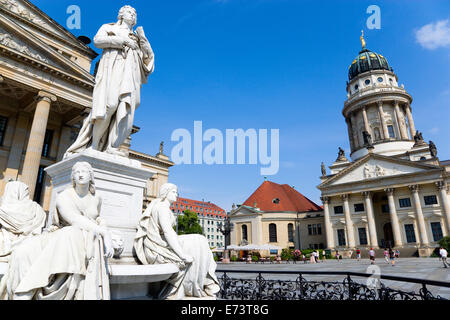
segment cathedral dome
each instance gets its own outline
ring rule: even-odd
[[[381,55],[371,51],[365,48],[364,48],[355,59],[349,69],[349,79],[350,81],[357,77],[358,75],[368,71],[375,70],[384,70],[391,71],[388,63],[386,58]]]

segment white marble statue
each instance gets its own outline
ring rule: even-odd
[[[92,167],[87,162],[78,162],[72,169],[72,186],[57,196],[57,210],[54,215],[52,228],[40,235],[26,239],[13,250],[9,264],[8,271],[2,279],[0,287],[0,295],[2,299],[17,300],[106,300],[110,299],[109,286],[109,280],[106,270],[106,258],[112,257],[114,252],[110,233],[99,216],[102,200],[95,191],[95,187]]]
[[[379,165],[377,165],[375,170],[377,178],[378,177],[380,177],[385,176],[385,172],[383,168]]]
[[[188,297],[202,298],[215,296],[220,290],[219,283],[215,274],[217,266],[207,240],[203,235],[184,235],[178,236],[174,230],[176,219],[170,208],[171,204],[177,200],[178,194],[177,187],[172,184],[164,184],[160,190],[160,196],[149,205],[139,223],[134,246],[137,256],[142,264],[163,264],[172,263],[177,265],[181,271],[169,279],[166,286],[159,294],[159,299],[178,300]]]
[[[117,22],[103,25],[98,32],[94,39],[94,43],[97,48],[103,49],[103,53],[99,63],[93,95],[93,102],[91,114],[86,119],[75,143],[67,150],[66,157],[72,154],[81,152],[88,148],[98,151],[114,154],[123,155],[119,148],[130,135],[133,125],[135,112],[140,104],[140,94],[141,86],[147,82],[149,76],[154,70],[154,54],[149,42],[146,37],[143,28],[139,26],[134,32],[133,29],[137,22],[136,10],[129,6],[125,6],[120,9]]]
[[[364,178],[367,179],[372,178],[371,168],[367,163],[364,167],[364,171],[363,169],[364,174]]]
[[[21,182],[13,181],[6,184],[0,207],[0,261],[7,262],[12,250],[25,239],[32,236],[41,234],[46,221],[47,215],[40,205],[30,199],[28,186]]]

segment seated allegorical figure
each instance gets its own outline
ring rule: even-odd
[[[188,297],[215,297],[220,290],[219,283],[215,274],[217,266],[215,262],[207,240],[203,235],[184,235],[178,236],[174,229],[176,219],[169,206],[177,200],[178,194],[177,187],[172,184],[166,184],[161,187],[158,199],[152,201],[139,222],[137,234],[135,240],[134,247],[138,258],[142,264],[165,264],[172,263],[177,265],[180,271],[169,279],[159,295],[158,299],[178,300]]]
[[[28,237],[41,234],[43,228],[46,222],[47,215],[40,205],[30,199],[29,191],[27,185],[18,181],[12,181],[6,184],[4,194],[1,200],[0,211],[0,262],[7,262],[14,247]]]
[[[8,271],[2,280],[0,288],[0,295],[3,299],[18,300],[29,300],[33,299],[50,300],[110,300],[109,281],[106,271],[105,258],[112,257],[114,251],[110,233],[99,216],[102,200],[95,190],[93,170],[89,163],[79,162],[72,167],[72,178],[73,186],[67,189],[58,195],[56,201],[56,211],[53,218],[53,224],[49,231],[25,240],[12,251]]]

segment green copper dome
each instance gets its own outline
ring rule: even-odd
[[[355,59],[349,69],[349,80],[351,81],[360,74],[372,70],[385,70],[390,71],[389,65],[385,57],[381,55],[371,51],[367,49],[363,49],[360,53]]]

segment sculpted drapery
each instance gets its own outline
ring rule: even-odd
[[[207,239],[201,235],[184,235],[178,236],[173,229],[177,222],[170,208],[170,204],[177,200],[177,189],[175,185],[166,184],[161,187],[160,197],[151,203],[140,220],[134,246],[138,258],[142,264],[161,264],[172,263],[177,265],[180,271],[169,279],[166,285],[159,295],[158,299],[178,300],[187,297],[214,297],[221,290],[215,272],[217,266],[213,258]]]
[[[0,207],[0,261],[8,261],[8,258],[14,248],[25,239],[32,236],[37,235],[41,233],[46,221],[46,213],[40,206],[29,198],[28,186],[20,182],[13,181],[8,183],[5,188]]]
[[[15,248],[11,255],[7,272],[2,279],[0,290],[0,295],[3,299],[18,300],[106,300],[110,299],[109,286],[109,281],[106,271],[105,257],[113,257],[113,249],[110,235],[104,223],[99,217],[101,205],[101,199],[95,192],[92,168],[89,163],[76,163],[72,170],[73,186],[57,196],[57,210],[52,227],[40,235],[28,238]]]
[[[129,6],[125,6],[120,10],[118,23],[105,24],[101,27],[94,39],[94,43],[97,48],[103,49],[103,53],[99,63],[96,78],[96,82],[93,94],[93,102],[91,114],[85,120],[76,142],[67,150],[66,157],[72,154],[81,152],[88,148],[113,154],[121,154],[118,149],[130,135],[133,125],[135,112],[140,104],[140,92],[142,84],[147,83],[148,77],[154,70],[154,54],[149,42],[146,37],[142,27],[138,27],[134,33],[133,29],[137,20],[136,10]]]

